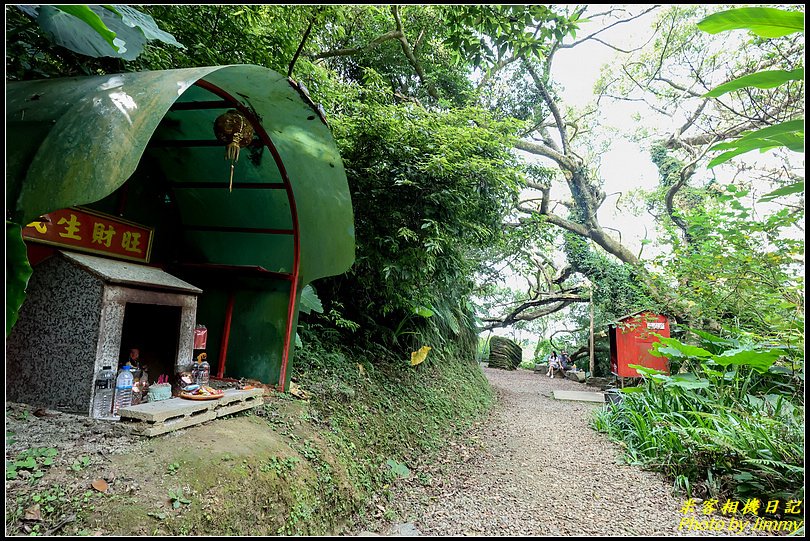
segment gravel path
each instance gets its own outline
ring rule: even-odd
[[[588,421],[597,403],[553,400],[551,393],[554,389],[588,391],[598,390],[578,383],[524,370],[508,371],[482,368],[498,395],[498,402],[487,420],[474,426],[461,440],[451,443],[451,450],[436,462],[415,466],[412,477],[398,483],[387,509],[398,514],[399,523],[379,526],[376,531],[383,535],[464,536],[533,536],[537,535],[662,536],[708,534],[678,529],[683,499],[674,497],[662,476],[626,464],[621,460],[619,447],[589,427]]]

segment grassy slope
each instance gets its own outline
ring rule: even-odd
[[[211,535],[334,534],[362,519],[374,498],[385,497],[387,487],[396,475],[392,468],[440,448],[449,433],[464,429],[490,407],[494,395],[474,360],[444,360],[435,355],[415,368],[406,361],[374,361],[366,357],[305,348],[298,358],[295,377],[302,388],[313,393],[309,402],[278,394],[267,398],[264,406],[248,415],[238,415],[147,441],[143,453],[111,457],[117,476],[113,494],[94,496],[92,513],[86,505],[76,521],[61,533],[98,531],[122,535],[165,534]],[[175,510],[169,500],[169,493],[182,488],[184,501]],[[131,494],[124,490],[132,482],[138,485]]]

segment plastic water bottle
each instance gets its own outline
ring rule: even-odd
[[[129,365],[124,365],[119,373],[116,381],[115,396],[115,402],[113,414],[118,417],[118,410],[122,408],[126,408],[132,405],[132,389],[134,381],[133,375],[131,374]]]
[[[201,385],[208,385],[209,381],[210,371],[210,366],[208,362],[204,359],[198,363],[198,367],[197,378],[196,382]]]
[[[99,419],[108,419],[112,418],[112,411],[115,388],[116,375],[111,366],[103,366],[96,379],[93,401],[93,417]]]

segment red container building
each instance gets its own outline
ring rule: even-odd
[[[669,373],[668,362],[665,357],[655,357],[649,352],[653,344],[659,340],[656,334],[665,337],[671,337],[668,316],[653,313],[648,311],[641,311],[621,318],[609,326],[611,372],[620,378],[631,377],[640,377],[637,371],[627,365],[634,364],[656,369]]]

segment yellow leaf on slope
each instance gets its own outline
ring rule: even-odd
[[[427,356],[428,352],[432,349],[430,346],[424,346],[417,351],[411,353],[411,366],[415,366],[423,362]]]
[[[304,390],[295,383],[291,382],[289,390],[290,394],[304,400],[309,400],[311,397],[311,393]]]

